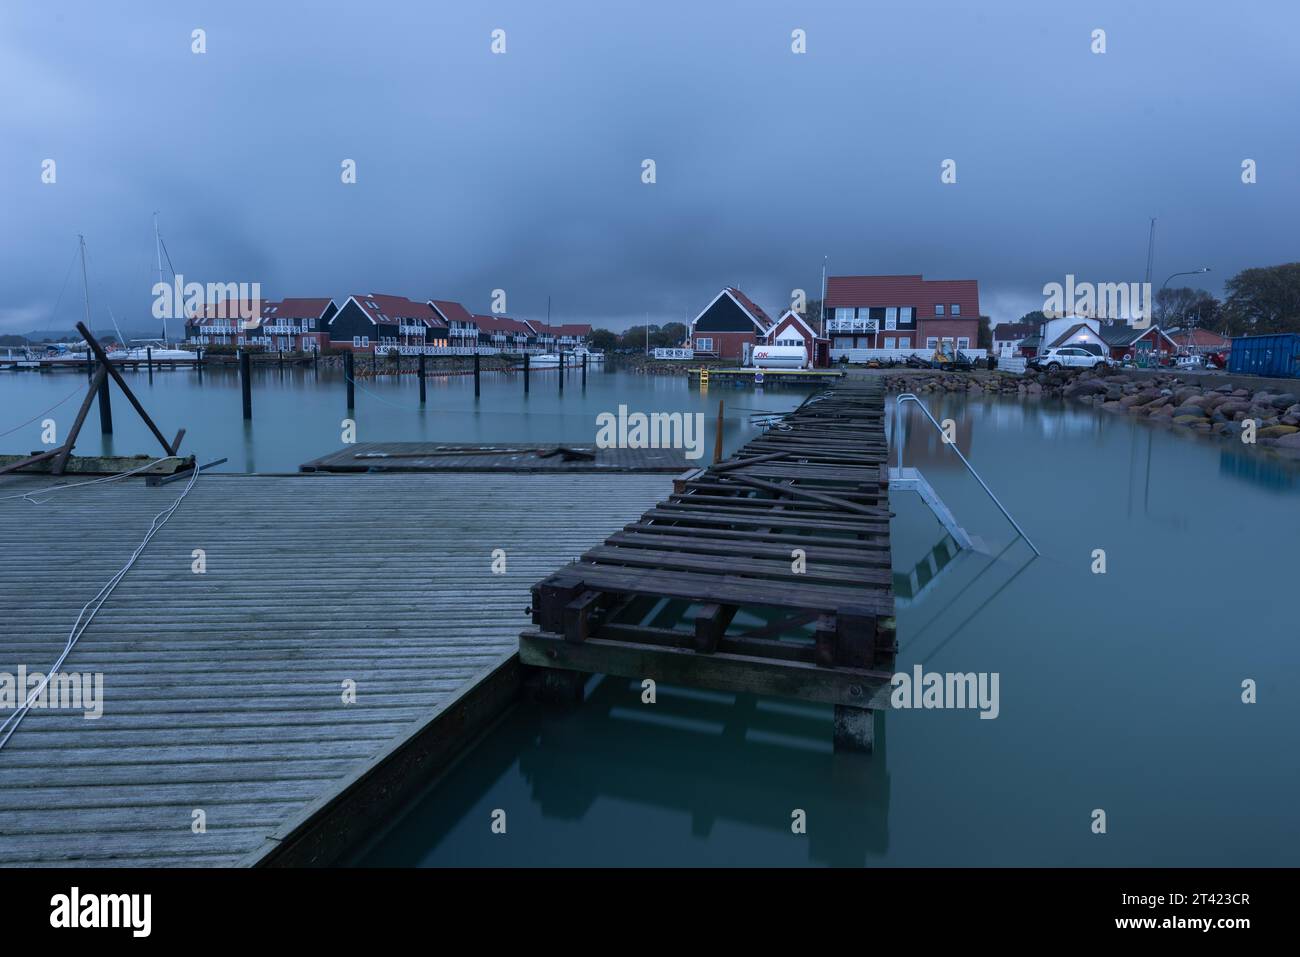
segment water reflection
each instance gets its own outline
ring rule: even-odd
[[[599,683],[575,721],[551,721],[520,759],[520,769],[544,815],[580,821],[598,799],[609,798],[690,813],[690,836],[709,840],[719,818],[775,832],[790,833],[792,808],[808,811],[808,860],[824,865],[863,866],[871,854],[882,855],[888,847],[889,780],[884,721],[878,716],[875,758],[833,753],[830,744],[831,708],[756,697],[660,686],[654,706],[642,704],[640,683],[610,678]]]
[[[832,753],[830,706],[659,685],[655,704],[642,704],[640,682],[598,677],[589,684],[587,701],[576,710],[559,710],[524,702],[475,751],[473,761],[458,768],[416,802],[375,845],[358,849],[351,862],[370,865],[443,866],[577,864],[609,866],[655,864],[658,848],[674,848],[677,861],[683,841],[707,846],[706,857],[728,864],[800,863],[860,867],[888,852],[890,785],[886,722],[878,713],[874,756]],[[586,838],[554,858],[551,850],[564,834],[589,835],[592,830],[628,834],[636,850]],[[511,807],[510,842],[495,841],[482,824],[489,805]],[[797,808],[807,812],[807,834],[792,834],[791,813]],[[502,794],[521,790],[528,803],[527,822],[518,800],[506,801]],[[761,842],[745,837],[756,828],[769,836]]]

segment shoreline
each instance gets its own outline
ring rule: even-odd
[[[1021,374],[992,371],[964,373],[925,370],[902,373],[882,372],[886,393],[911,392],[918,394],[964,394],[969,397],[1060,398],[1115,414],[1123,414],[1192,434],[1234,439],[1246,447],[1269,451],[1287,460],[1300,460],[1300,379],[1291,391],[1275,385],[1252,389],[1234,382],[1218,383],[1217,377],[1201,384],[1174,373],[1088,370],[1031,371]],[[1246,420],[1255,420],[1254,441],[1246,441]]]

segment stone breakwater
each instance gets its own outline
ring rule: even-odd
[[[1109,413],[1130,415],[1191,432],[1240,440],[1249,435],[1246,419],[1254,422],[1254,444],[1293,457],[1300,457],[1300,400],[1294,392],[1275,387],[1256,389],[1217,383],[1212,376],[1199,381],[1170,374],[1152,376],[1112,371],[1084,371],[1031,372],[1022,376],[994,373],[910,373],[885,375],[886,390],[896,392],[933,393],[962,393],[973,396],[1057,397],[1093,407]]]

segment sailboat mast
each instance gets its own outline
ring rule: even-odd
[[[159,285],[163,283],[163,273],[162,266],[161,245],[158,221],[158,214],[156,210],[153,215],[153,220],[155,235],[158,281]],[[165,348],[168,344],[165,310],[162,319],[163,344]]]
[[[89,331],[91,328],[91,316],[89,298],[89,291],[86,264],[84,235],[78,233],[80,251],[81,265],[83,276],[83,285],[85,309],[86,327]]]

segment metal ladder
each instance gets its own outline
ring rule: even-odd
[[[897,466],[889,469],[889,487],[916,491],[958,545],[964,549],[975,549],[974,541],[917,468],[904,468],[902,463],[903,445],[903,405],[907,402],[914,402],[933,426],[939,431],[944,444],[949,446],[1007,519],[1036,555],[1041,555],[1038,549],[961,452],[955,443],[948,442],[942,427],[916,395],[911,393],[902,393],[896,397],[892,437],[897,453]]]

